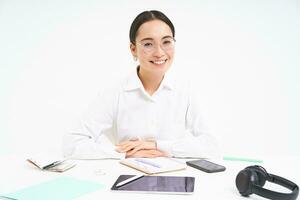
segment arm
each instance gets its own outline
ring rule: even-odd
[[[147,141],[139,140],[128,140],[130,141],[125,141],[120,143],[116,145],[117,147],[116,151],[126,153],[126,158],[131,157],[146,157],[150,158],[157,157],[164,157],[168,155],[157,149],[156,142],[157,141],[151,140],[145,140]]]
[[[95,101],[89,108],[82,119],[77,123],[75,127],[71,128],[65,136],[63,143],[63,150],[64,156],[69,157],[81,159],[92,159],[115,158],[124,158],[126,154],[116,152],[115,147],[105,134],[105,133],[112,134],[113,130],[113,120],[115,107],[117,100],[117,95],[110,93],[103,95],[98,95]]]
[[[189,98],[188,103],[185,119],[186,123],[184,132],[183,137],[179,139],[169,140],[157,140],[157,148],[162,151],[167,152],[170,156],[179,157],[207,158],[216,158],[220,156],[218,146],[215,138],[210,134],[211,132],[208,127],[207,123],[200,108],[196,95],[192,95],[191,90],[188,94]]]

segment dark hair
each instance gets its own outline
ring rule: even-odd
[[[172,32],[173,37],[175,37],[175,29],[172,23],[168,17],[166,15],[159,11],[155,10],[150,10],[152,11],[145,11],[139,14],[134,20],[131,25],[129,34],[130,42],[134,44],[135,44],[136,35],[138,30],[140,26],[146,22],[154,20],[160,20],[166,23],[170,28]]]

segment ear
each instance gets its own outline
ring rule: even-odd
[[[132,43],[130,43],[130,49],[133,56],[133,57],[137,57],[137,54],[136,45],[135,45]]]

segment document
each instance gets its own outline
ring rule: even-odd
[[[182,170],[186,169],[187,166],[186,163],[172,158],[162,157],[157,157],[155,158],[131,158],[121,159],[120,163],[140,171],[145,173],[148,174],[156,174],[165,172],[169,172],[173,171]]]

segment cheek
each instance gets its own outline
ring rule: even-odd
[[[142,51],[141,51],[137,53],[138,59],[141,61],[145,61],[143,62],[148,61],[149,57],[150,56],[148,56]]]
[[[167,53],[169,54],[167,54],[170,59],[173,59],[174,55],[175,52],[173,51],[169,52]]]

